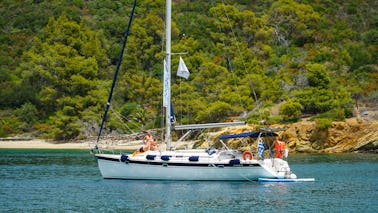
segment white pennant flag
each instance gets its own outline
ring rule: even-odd
[[[190,74],[190,73],[183,60],[181,56],[180,59],[179,64],[177,72],[177,76],[182,77],[186,79],[188,79]]]
[[[165,59],[164,60],[164,75],[163,73],[164,78],[163,80],[164,82],[163,87],[164,85],[163,94],[163,105],[164,107],[168,107],[168,95],[169,79],[167,65]]]

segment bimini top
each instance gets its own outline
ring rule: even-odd
[[[244,132],[246,133],[235,134],[223,135],[218,138],[221,140],[222,140],[234,138],[239,138],[252,137],[256,138],[260,135],[262,137],[279,136],[276,133],[272,132]]]

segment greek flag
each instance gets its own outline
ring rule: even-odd
[[[258,139],[258,143],[259,157],[260,159],[264,159],[264,152],[265,148],[262,140],[259,134]]]

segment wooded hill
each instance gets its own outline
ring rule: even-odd
[[[182,56],[191,73],[188,81],[175,75],[179,59],[178,55],[172,56],[172,96],[177,122],[181,124],[224,121],[236,118],[245,120],[250,123],[266,123],[293,122],[306,115],[311,115],[325,128],[334,120],[342,120],[353,115],[353,106],[360,104],[378,104],[378,1],[368,0],[320,0],[316,1],[272,0],[220,0],[203,1],[175,0],[173,6],[172,52],[188,52]],[[50,0],[25,0],[21,1],[1,0],[0,5],[0,102],[0,137],[25,134],[60,140],[76,139],[96,134],[106,102],[123,36],[127,26],[132,4],[132,0]],[[162,76],[164,52],[164,12],[165,2],[161,0],[139,0],[119,76],[111,111],[106,124],[107,132],[127,133],[162,126]],[[271,107],[278,107],[278,113],[272,113]]]

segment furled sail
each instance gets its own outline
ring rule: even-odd
[[[168,102],[171,102],[167,99],[169,99],[169,90],[168,90],[170,85],[169,84],[169,74],[168,72],[166,60],[164,58],[164,69],[163,67],[164,72],[163,87],[164,87],[163,92],[163,106],[166,107],[168,106]]]

